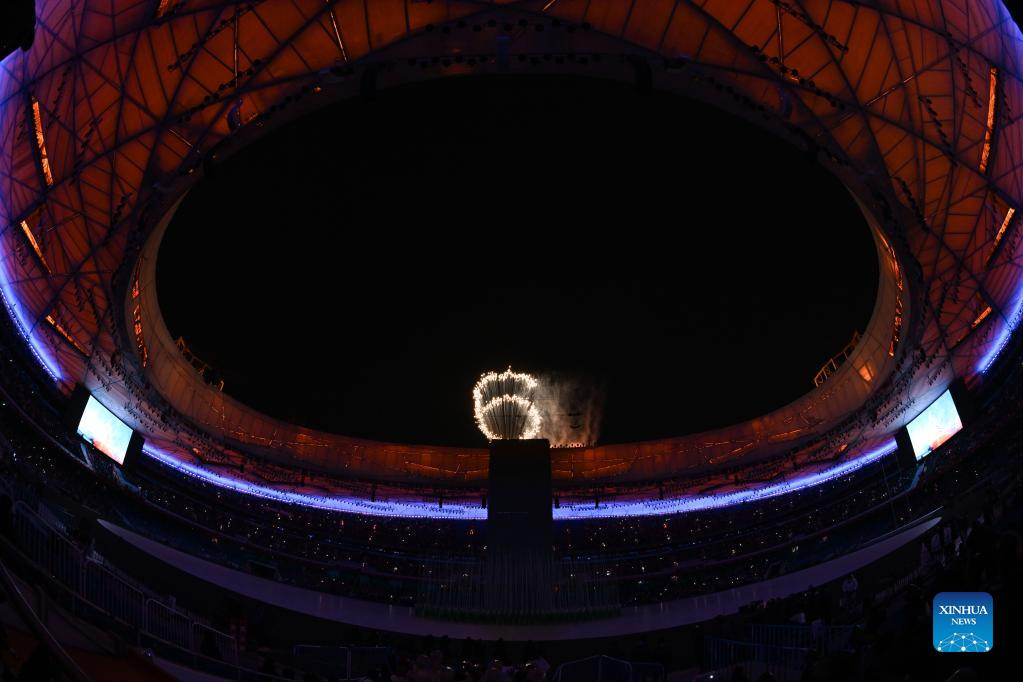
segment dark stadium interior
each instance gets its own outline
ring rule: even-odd
[[[870,320],[877,289],[877,257],[863,215],[840,182],[794,146],[695,100],[666,94],[639,95],[630,84],[567,77],[469,78],[413,85],[382,92],[373,101],[346,101],[291,124],[218,166],[184,200],[163,242],[158,263],[159,300],[169,329],[223,377],[226,392],[269,414],[330,431],[381,440],[471,446],[482,442],[467,413],[466,389],[482,371],[512,366],[536,373],[558,371],[604,388],[606,400],[600,441],[615,443],[660,438],[720,427],[767,412],[808,392],[815,372]],[[735,163],[755,148],[770,164]],[[392,418],[397,403],[416,407]],[[339,133],[340,120],[358,134]],[[798,186],[798,202],[783,201]]]
[[[998,682],[1020,677],[1023,597],[1023,187],[1023,34],[1003,0],[872,2],[532,0],[266,0],[260,2],[18,0],[0,3],[0,682]]]

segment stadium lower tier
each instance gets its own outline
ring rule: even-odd
[[[410,604],[435,591],[433,582],[451,583],[452,576],[477,571],[487,553],[485,524],[374,518],[276,506],[266,501],[174,479],[173,472],[147,471],[137,474],[119,472],[107,479],[95,476],[53,446],[32,435],[30,425],[12,428],[19,416],[6,409],[7,439],[16,457],[7,457],[3,463],[12,498],[34,511],[42,506],[78,537],[90,539],[95,535],[95,519],[104,518],[188,553],[289,583],[349,596]],[[568,582],[584,582],[592,588],[611,592],[615,606],[651,602],[718,590],[795,570],[856,548],[913,517],[906,476],[887,472],[892,462],[863,469],[840,481],[742,508],[723,509],[702,514],[558,523],[555,530],[556,563]]]
[[[152,460],[129,472],[112,466],[89,471],[75,455],[75,435],[67,432],[40,433],[38,423],[15,404],[3,405],[4,472],[11,498],[23,507],[56,518],[71,536],[94,543],[101,518],[187,553],[288,584],[346,596],[416,606],[430,613],[478,613],[482,607],[460,596],[455,607],[451,594],[470,593],[487,580],[482,567],[488,554],[486,522],[386,519],[290,506],[213,487],[176,474]],[[555,529],[552,581],[564,602],[555,611],[576,618],[581,613],[605,615],[626,607],[714,592],[793,572],[851,552],[939,508],[944,480],[966,487],[979,481],[998,458],[996,439],[1013,439],[1018,433],[1005,413],[994,411],[973,426],[974,437],[953,442],[933,459],[925,476],[900,468],[891,456],[836,480],[798,492],[733,507],[691,514],[559,522]],[[540,616],[526,608],[521,618]]]
[[[756,633],[779,629],[795,637],[806,637],[808,620],[822,620],[836,643],[870,630],[878,609],[913,598],[912,584],[970,586],[960,573],[989,590],[1009,585],[1011,538],[1020,521],[1021,370],[1013,368],[999,392],[986,396],[981,418],[913,471],[900,470],[890,457],[841,479],[785,496],[697,514],[557,523],[555,529],[555,559],[564,600],[542,615],[526,606],[488,615],[470,595],[487,576],[480,568],[488,554],[485,523],[373,518],[286,506],[201,485],[150,463],[136,470],[88,469],[75,454],[75,435],[56,428],[60,418],[31,387],[3,385],[8,397],[0,408],[0,464],[3,474],[3,559],[20,577],[43,587],[55,603],[124,640],[142,645],[164,666],[185,664],[241,679],[245,669],[263,667],[265,679],[294,679],[319,664],[296,654],[295,644],[338,647],[363,661],[363,673],[373,680],[431,665],[413,654],[444,649],[441,659],[483,673],[497,646],[509,646],[500,658],[519,661],[522,675],[538,654],[512,642],[526,633],[545,640],[556,661],[600,651],[653,664],[653,672],[683,667],[719,670],[740,664],[749,674],[783,664],[735,652],[765,650]],[[320,593],[319,603],[352,598],[371,614],[376,602],[400,608],[429,632],[469,636],[461,645],[356,619],[347,632],[296,597],[290,606],[270,597]],[[653,610],[668,611],[688,603],[688,617],[653,621],[612,641],[603,636]],[[128,533],[190,558],[172,565],[124,540]],[[900,666],[885,644],[875,639],[865,665]],[[839,575],[855,569],[861,592],[848,594]],[[785,670],[813,668],[813,660],[784,661]],[[235,586],[211,583],[221,569]],[[242,587],[250,583],[271,586],[265,595]]]
[[[849,578],[813,582],[784,598],[730,604],[723,616],[707,603],[702,606],[713,623],[680,625],[645,635],[546,642],[540,650],[517,640],[481,642],[479,625],[434,622],[441,630],[459,633],[448,638],[402,635],[381,631],[364,622],[353,628],[328,627],[320,618],[207,586],[203,577],[183,577],[179,570],[160,570],[106,543],[82,524],[68,524],[72,509],[47,494],[55,485],[38,485],[28,495],[5,507],[1,522],[3,561],[23,579],[50,594],[50,612],[65,608],[90,625],[143,648],[145,663],[176,671],[183,664],[236,679],[330,679],[309,676],[325,664],[307,652],[321,647],[355,657],[354,672],[376,681],[440,665],[481,678],[495,656],[520,674],[533,667],[567,662],[563,674],[573,670],[571,660],[597,651],[631,661],[651,679],[663,679],[666,671],[684,669],[733,674],[737,666],[753,679],[765,669],[786,680],[798,668],[810,680],[845,680],[830,667],[855,655],[866,679],[887,680],[908,672],[906,654],[895,655],[916,636],[920,595],[948,587],[989,589],[1005,609],[1020,598],[1012,583],[1021,564],[1018,541],[1023,484],[1018,457],[1006,457],[1023,447],[1023,434],[1016,429],[990,434],[989,447],[958,447],[966,460],[935,469],[934,477],[910,490],[905,496],[941,504],[941,522],[932,514],[923,534],[855,570],[858,587],[848,588]],[[910,658],[920,679],[945,679],[948,663]],[[20,444],[6,463],[26,457],[38,464],[44,460],[37,452],[25,455]],[[24,477],[4,477],[13,494],[28,488]],[[1013,637],[1012,624],[999,622],[1000,636]],[[856,551],[834,557],[838,563],[855,560]],[[807,565],[821,566],[830,562],[819,554]],[[601,668],[615,663],[600,658],[587,664]],[[812,637],[820,639],[819,650],[803,641]],[[780,660],[779,653],[791,650],[798,657]],[[795,566],[786,574],[806,581]],[[97,489],[82,476],[82,490]],[[541,634],[545,628],[532,624],[526,630]],[[101,663],[120,669],[126,661]],[[103,515],[124,524],[126,516]],[[476,634],[462,639],[464,628]],[[916,526],[909,518],[900,528]],[[754,650],[774,653],[745,655]],[[48,481],[57,481],[51,468]]]

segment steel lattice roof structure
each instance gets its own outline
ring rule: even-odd
[[[307,430],[257,413],[204,383],[170,339],[155,297],[155,255],[174,208],[206,167],[278,126],[324,104],[402,83],[465,73],[566,72],[625,80],[698,98],[735,113],[806,149],[848,186],[862,208],[877,245],[881,276],[873,319],[846,361],[814,391],[768,415],[718,431],[646,443],[556,451],[556,480],[643,482],[789,452],[839,467],[890,447],[891,436],[957,377],[978,382],[1018,326],[1023,299],[1018,208],[1023,197],[1023,84],[1020,65],[1023,37],[1000,0],[505,0],[138,0],[39,0],[35,45],[0,62],[0,287],[6,311],[40,364],[65,394],[80,382],[146,437],[150,453],[195,474],[237,479],[237,462],[246,457],[368,480],[420,483],[483,481],[487,451],[378,443]],[[752,148],[738,163],[772,165]],[[316,236],[298,231],[282,237],[308,240],[314,249]],[[784,201],[800,201],[799,186]]]

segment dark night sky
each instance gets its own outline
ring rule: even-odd
[[[629,85],[578,79],[506,77],[454,79],[384,91],[371,102],[345,101],[289,126],[225,162],[190,193],[167,233],[158,264],[158,295],[172,335],[183,335],[197,354],[221,370],[228,393],[275,416],[351,435],[387,440],[459,445],[484,444],[471,419],[470,388],[483,370],[557,371],[604,385],[606,393],[601,443],[679,435],[739,421],[776,408],[812,388],[812,376],[869,318],[876,292],[877,264],[864,218],[839,182],[795,149],[739,120],[690,100],[662,94],[640,96]]]

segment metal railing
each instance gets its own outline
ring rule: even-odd
[[[20,615],[19,621],[25,625],[29,631],[37,637],[40,643],[56,661],[60,668],[69,680],[76,682],[89,682],[89,678],[46,627],[39,616],[38,611],[33,608],[20,589],[17,581],[4,563],[0,560],[0,594],[5,595],[13,604],[16,614]],[[9,676],[5,672],[4,679]]]
[[[631,662],[632,670],[632,682],[665,682],[666,678],[666,671],[664,666],[660,663],[644,662]]]
[[[872,598],[872,603],[876,605],[881,604],[903,590],[910,584],[929,572],[931,566],[919,566],[900,578],[888,587],[874,594]]]
[[[142,591],[131,585],[127,584],[117,576],[92,558],[86,559],[84,571],[83,592],[86,598],[95,605],[115,618],[129,624],[144,622],[146,596]]]
[[[201,623],[195,622],[192,626],[192,647],[205,657],[223,661],[231,665],[237,665],[239,661],[239,654],[235,637]]]
[[[554,672],[553,682],[664,682],[665,672],[662,665],[654,663],[635,663],[606,656],[595,656],[562,664]]]
[[[773,646],[711,637],[704,639],[704,668],[716,677],[721,674],[721,679],[730,679],[736,668],[741,668],[748,679],[756,679],[765,673],[770,673],[780,682],[799,680],[805,667],[810,653],[809,649],[800,647]]]
[[[752,624],[751,629],[752,643],[772,647],[799,648],[821,652],[831,652],[848,648],[855,632],[859,628],[855,625],[823,626],[784,624]]]
[[[167,603],[115,568],[104,564],[102,559],[79,547],[22,499],[13,504],[14,546],[22,557],[48,578],[58,596],[56,600],[77,616],[102,625],[110,632],[141,647],[154,650],[161,656],[173,662],[240,682],[284,682],[288,679],[247,669],[240,666],[240,655],[236,638],[212,627],[194,614]],[[389,669],[394,650],[388,647],[327,647],[301,646],[294,650],[302,671],[318,660],[325,676],[348,680],[357,679],[377,668]],[[0,481],[0,490],[9,489],[6,481]]]
[[[81,592],[82,587],[83,559],[81,551],[69,540],[48,525],[23,502],[19,501],[14,506],[14,529],[23,550],[34,562],[48,569],[52,576],[72,591]]]
[[[165,642],[173,644],[181,648],[196,650],[192,639],[194,621],[187,615],[154,599],[150,598],[146,600],[142,629],[147,633]]]
[[[234,669],[228,671],[232,677],[241,679],[243,670],[236,668],[239,658],[236,638],[226,633],[220,632],[192,614],[167,604],[144,590],[141,586],[90,556],[48,523],[27,504],[19,500],[14,506],[13,522],[16,545],[25,557],[45,573],[71,597],[69,605],[74,614],[102,619],[123,638],[129,638],[139,645],[166,645],[187,653],[193,663],[205,658],[212,663],[220,662]]]

